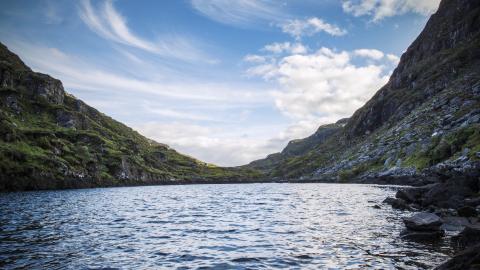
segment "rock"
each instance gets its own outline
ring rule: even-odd
[[[480,261],[480,245],[476,245],[465,250],[459,253],[452,258],[446,262],[435,268],[435,270],[468,270],[479,269]]]
[[[378,177],[387,177],[406,176],[415,176],[417,172],[417,171],[415,168],[411,167],[405,168],[397,166],[396,166],[384,171],[378,173]],[[401,159],[398,159],[396,163],[398,164],[401,163]]]
[[[62,110],[58,110],[56,113],[56,120],[58,125],[62,127],[69,128],[75,128],[76,124],[75,118],[69,113]]]
[[[400,233],[400,237],[405,240],[416,241],[422,242],[429,241],[433,241],[437,240],[441,238],[446,234],[443,230],[429,231],[418,231],[410,230],[406,229]]]
[[[462,230],[466,227],[468,226],[472,226],[472,222],[467,218],[465,217],[449,216],[445,216],[447,217],[442,217],[443,224],[441,227],[441,229],[449,231],[457,231],[457,232]]]
[[[11,95],[6,97],[6,105],[11,109],[12,109],[15,114],[20,114],[21,112],[21,108],[18,102],[18,100],[15,96]]]
[[[373,205],[372,207],[376,209],[380,209],[382,208],[378,205]]]
[[[457,235],[453,237],[452,238],[452,245],[456,248],[462,249],[479,244],[480,244],[480,227],[467,226]]]
[[[382,202],[388,204],[392,206],[392,208],[402,210],[409,210],[411,209],[404,200],[400,199],[397,199],[389,197],[390,198],[387,198]]]
[[[407,202],[411,203],[416,201],[415,195],[412,193],[412,189],[401,189],[399,190],[398,190],[395,196],[396,198],[401,199]]]
[[[477,213],[476,209],[470,206],[464,206],[458,209],[457,208],[458,215],[462,217],[472,217],[477,216]]]
[[[474,189],[476,185],[474,179],[466,178],[459,178],[447,176],[449,180],[431,187],[423,196],[422,205],[425,206],[434,205],[439,206],[445,208],[459,208],[462,204],[462,200],[467,197],[474,195],[475,191]]]
[[[396,194],[396,198],[402,199],[409,203],[418,202],[422,195],[434,186],[437,184],[430,185],[422,186],[421,187],[407,188],[402,189],[398,190]]]
[[[65,96],[65,92],[62,83],[58,80],[54,79],[47,75],[43,74],[34,74],[36,75],[30,76],[29,81],[25,84],[27,84],[27,88],[34,90],[34,95],[37,97],[41,97],[51,103],[59,105],[63,104]]]
[[[418,213],[413,216],[408,218],[404,218],[403,220],[406,226],[409,230],[418,231],[441,231],[440,227],[443,223],[441,218],[435,214],[431,213],[423,212],[419,213]]]

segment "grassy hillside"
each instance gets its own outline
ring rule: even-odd
[[[254,179],[260,176],[258,172],[249,169],[221,168],[178,153],[166,145],[149,140],[130,128],[101,113],[64,91],[61,82],[46,75],[34,72],[4,46],[0,44],[0,186],[0,190],[37,189],[129,185],[219,181],[235,181],[243,179]]]

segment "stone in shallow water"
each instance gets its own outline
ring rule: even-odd
[[[474,225],[477,221],[473,219],[471,220],[465,217],[451,216],[444,216],[446,217],[442,217],[442,221],[444,222],[440,228],[449,231],[456,231],[458,232],[464,229],[465,227]]]
[[[411,209],[405,201],[401,199],[397,199],[389,197],[382,202],[388,204],[392,206],[392,208],[396,209],[405,210],[409,210]]]
[[[421,242],[426,241],[433,241],[437,240],[441,238],[446,234],[443,230],[425,231],[417,231],[411,230],[405,229],[407,230],[403,230],[400,234],[400,237],[405,240],[417,241]]]
[[[405,218],[403,220],[407,228],[414,231],[439,231],[442,224],[443,223],[441,218],[435,214],[431,213],[423,212],[422,213],[418,213],[411,217]]]

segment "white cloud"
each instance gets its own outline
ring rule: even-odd
[[[175,35],[167,35],[163,36],[156,41],[148,40],[137,36],[128,28],[126,20],[115,8],[111,0],[105,1],[99,10],[95,9],[90,0],[82,0],[80,7],[80,17],[89,28],[100,36],[111,41],[121,44],[139,49],[164,57],[175,58],[188,61],[201,61],[211,63],[219,61],[215,59],[211,59],[202,52],[198,50],[198,42],[194,42],[187,37]]]
[[[266,45],[262,50],[276,54],[286,53],[297,54],[302,54],[307,52],[308,50],[303,44],[299,43],[296,43],[284,42],[282,43],[274,43]]]
[[[251,54],[247,55],[246,55],[243,60],[246,62],[255,63],[262,63],[266,61],[266,58],[263,56]]]
[[[393,64],[397,65],[400,61],[400,57],[396,56],[398,55],[391,54],[387,54],[387,56],[386,56],[388,60],[390,60]]]
[[[266,125],[250,127],[246,133],[245,127],[240,125],[230,126],[228,129],[181,122],[161,123],[163,122],[150,122],[142,124],[132,125],[135,129],[146,136],[159,142],[165,143],[182,153],[187,153],[192,156],[206,162],[224,166],[229,166],[242,165],[258,159],[266,157],[269,154],[277,152],[284,148],[289,141],[294,139],[303,138],[312,134],[318,127],[317,121],[302,120],[285,128],[283,125]]]
[[[374,60],[378,60],[382,59],[385,55],[384,53],[378,50],[374,49],[358,49],[354,51],[354,54],[358,56],[363,57],[369,58]]]
[[[420,0],[422,1],[414,0],[344,0],[342,6],[344,11],[352,14],[355,16],[363,16],[365,15],[372,16],[373,21],[378,21],[384,18],[404,14],[410,12],[412,12],[424,15],[429,15],[436,11],[441,0]]]
[[[285,145],[286,140],[275,141],[257,134],[250,135],[244,134],[244,127],[239,126],[229,128],[227,134],[224,128],[209,127],[192,124],[177,122],[170,123],[150,122],[143,124],[134,126],[134,128],[144,135],[157,141],[165,143],[182,153],[187,153],[192,156],[206,162],[223,166],[242,165],[254,160],[265,157],[267,154],[275,152]],[[257,127],[257,133],[262,127]],[[266,129],[276,128],[267,126]]]
[[[289,34],[299,40],[303,36],[310,36],[319,32],[324,32],[329,34],[333,36],[339,36],[346,35],[347,31],[335,25],[327,23],[321,19],[314,17],[304,20],[294,19],[296,20],[288,20],[280,24],[283,32]]]
[[[233,1],[229,0],[191,0],[191,6],[201,14],[215,21],[226,24],[240,26],[245,26],[260,22],[268,22],[281,20],[284,16],[280,9],[278,8],[278,4],[276,1],[266,0],[237,0]]]
[[[316,53],[300,55],[298,54],[279,57],[268,63],[251,67],[246,72],[251,75],[261,76],[266,79],[275,80],[282,90],[273,92],[277,108],[290,117],[299,121],[313,122],[317,125],[334,122],[341,118],[350,116],[354,111],[360,107],[382,86],[387,82],[390,70],[386,70],[386,66],[382,63],[359,66],[352,63],[352,59],[358,52],[351,52],[343,51],[337,52],[327,48],[321,48]],[[379,53],[369,49],[368,57],[379,57]],[[363,55],[368,51],[361,51]]]

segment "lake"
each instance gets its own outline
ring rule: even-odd
[[[366,185],[328,184],[233,184],[219,185],[155,186],[31,192],[0,193],[0,269],[28,268],[43,269],[264,269],[278,268],[299,269],[384,269],[399,268],[410,269],[427,268],[438,264],[448,258],[449,247],[445,244],[428,245],[405,241],[399,238],[399,232],[404,228],[401,217],[412,213],[404,213],[380,203],[388,196],[394,196],[395,187]],[[381,205],[381,209],[373,208],[375,204]]]

